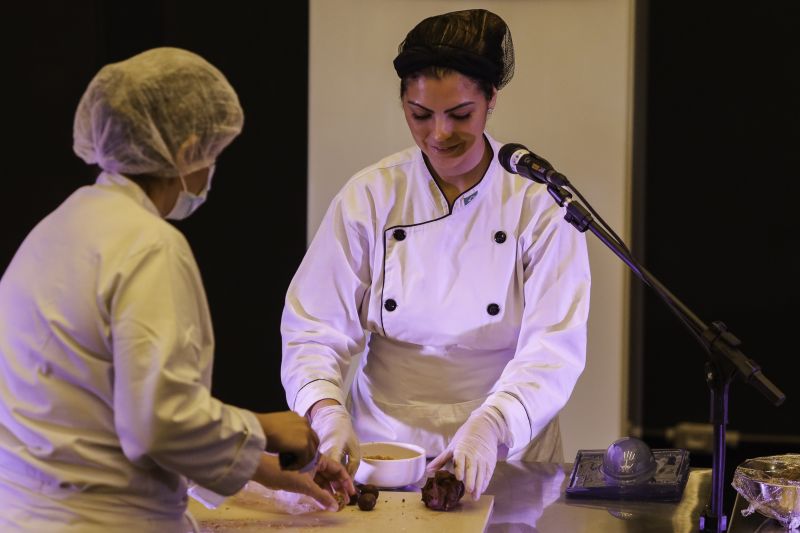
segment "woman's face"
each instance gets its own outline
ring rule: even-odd
[[[422,76],[408,81],[402,103],[408,125],[415,142],[427,157],[436,172],[443,178],[464,175],[476,167],[482,159],[485,148],[483,137],[489,108],[493,108],[496,100],[496,90],[490,101],[472,79],[453,71],[440,79]]]

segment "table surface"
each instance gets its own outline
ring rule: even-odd
[[[215,510],[204,509],[201,505],[190,503],[190,511],[199,524],[200,533],[256,533],[265,531],[282,530],[300,533],[392,533],[396,531],[408,533],[479,533],[486,530],[487,522],[492,510],[493,497],[489,495],[476,502],[467,501],[448,512],[433,511],[425,507],[418,492],[381,491],[374,509],[368,512],[362,511],[356,506],[347,506],[339,512],[314,511],[313,504],[308,505],[307,512],[296,514],[290,514],[287,507],[280,508],[267,494],[259,492],[257,487],[249,487],[227,500]]]
[[[603,500],[567,498],[565,492],[573,465],[514,462],[500,462],[486,492],[495,496],[494,508],[487,531],[492,532],[512,531],[573,532],[690,532],[698,530],[699,517],[707,502],[710,493],[711,469],[692,469],[680,502],[655,502]]]
[[[692,469],[681,499],[677,502],[617,501],[565,497],[565,491],[572,469],[572,464],[530,463],[510,461],[498,463],[492,480],[486,492],[492,498],[481,498],[493,501],[487,529],[489,533],[512,532],[569,533],[592,532],[614,533],[619,532],[675,532],[686,533],[699,531],[699,517],[708,502],[711,490],[711,469]],[[777,523],[755,514],[749,517],[741,517],[742,502],[737,498],[736,507],[728,511],[729,533],[781,531]],[[410,499],[403,499],[403,504],[417,500],[409,493]],[[481,502],[480,507],[488,506],[490,502]],[[409,508],[400,508],[407,513]],[[468,507],[476,506],[472,501]]]
[[[527,463],[521,462],[499,462],[493,478],[487,490],[495,498],[493,511],[487,531],[491,533],[518,531],[547,533],[586,532],[612,533],[617,532],[699,532],[699,519],[709,500],[711,492],[711,469],[692,469],[680,502],[631,502],[566,498],[565,492],[572,469],[572,464]],[[743,498],[737,496],[734,508],[727,511],[729,525],[728,533],[773,532],[785,531],[778,522],[755,513],[747,518],[740,513],[748,504]],[[728,483],[725,490],[735,490]]]

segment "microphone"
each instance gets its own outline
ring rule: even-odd
[[[498,155],[498,159],[503,168],[510,173],[517,174],[542,184],[551,185],[558,187],[563,187],[571,185],[568,179],[562,174],[556,171],[549,162],[529,150],[523,145],[514,143],[510,143],[503,146],[500,150]]]

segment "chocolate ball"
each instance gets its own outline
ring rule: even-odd
[[[375,506],[377,501],[377,497],[372,493],[367,492],[361,494],[358,499],[358,506],[360,510],[365,511],[371,511]]]

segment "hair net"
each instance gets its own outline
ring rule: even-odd
[[[73,133],[73,150],[85,162],[98,165],[106,171],[120,174],[171,177],[187,174],[213,164],[220,153],[242,130],[243,112],[235,92],[222,73],[201,57],[191,52],[175,48],[154,48],[123,61],[106,65],[92,79],[81,99],[76,112]]]
[[[401,79],[426,67],[435,66],[451,68],[473,78],[490,81],[499,90],[511,80],[514,70],[514,54],[510,31],[505,22],[494,13],[481,9],[473,9],[452,12],[424,19],[411,30],[398,48],[398,54],[394,61],[395,70]]]

